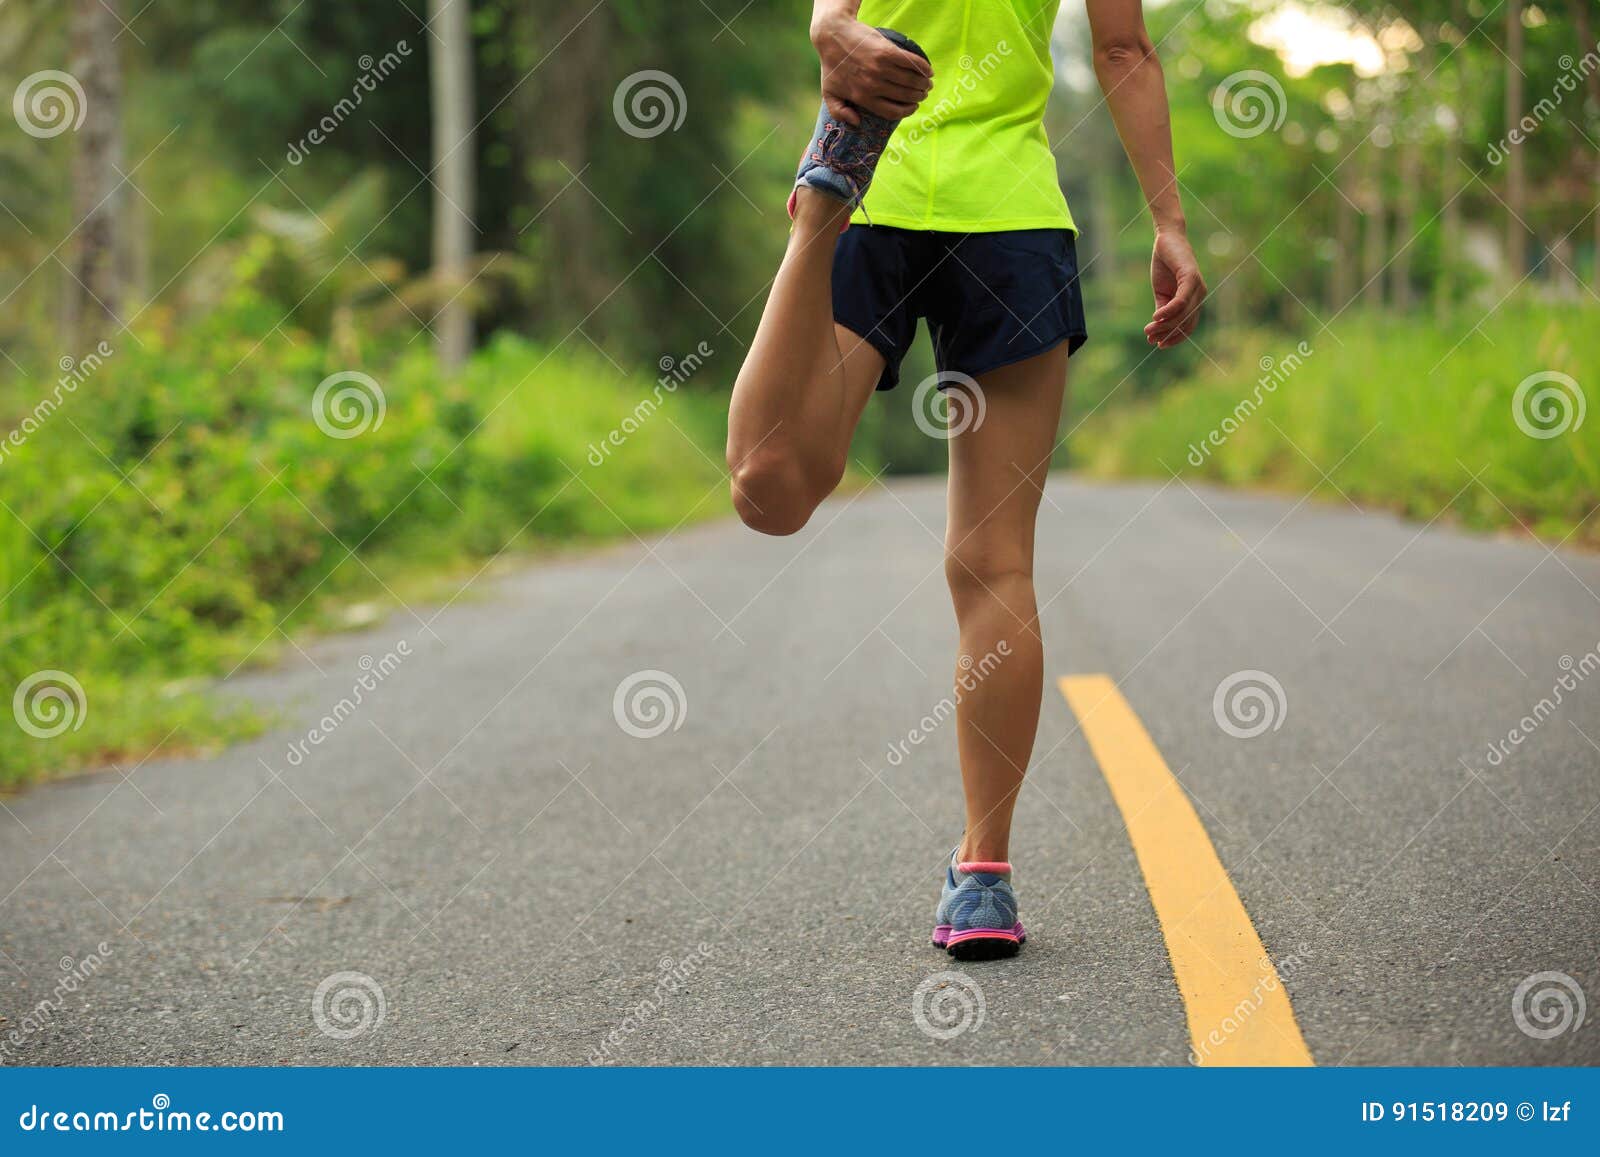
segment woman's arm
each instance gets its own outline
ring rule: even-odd
[[[861,0],[815,0],[810,36],[822,63],[822,95],[833,118],[853,127],[859,125],[859,109],[896,121],[912,113],[931,88],[932,68],[926,60],[899,47],[857,19]]]
[[[1148,341],[1163,348],[1178,344],[1192,333],[1206,289],[1186,233],[1186,224],[1173,162],[1169,110],[1163,72],[1143,20],[1141,0],[1086,0],[1091,30],[1095,71],[1117,130],[1154,220],[1156,236],[1152,262],[1152,284],[1157,308],[1145,330]]]

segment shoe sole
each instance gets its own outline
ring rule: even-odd
[[[936,927],[931,943],[935,947],[944,949],[953,957],[964,962],[1014,957],[1027,938],[1020,921],[1010,929],[973,929],[953,934],[947,926]]]

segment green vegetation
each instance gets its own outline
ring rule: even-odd
[[[0,786],[58,766],[225,740],[261,724],[219,707],[207,683],[249,662],[261,662],[291,632],[340,624],[340,607],[448,596],[500,551],[670,526],[727,509],[718,482],[726,390],[751,338],[787,233],[782,207],[817,105],[807,3],[797,0],[474,0],[425,28],[422,5],[11,0],[0,5],[0,59],[18,97],[0,130],[0,702],[42,671],[79,683],[89,708],[49,742],[0,726]],[[1077,244],[1092,340],[1074,362],[1072,423],[1090,415],[1065,454],[1102,472],[1167,474],[1168,468],[1228,482],[1326,487],[1311,461],[1354,498],[1481,525],[1600,540],[1583,522],[1597,496],[1600,417],[1554,439],[1523,434],[1510,416],[1517,384],[1540,372],[1565,372],[1596,402],[1600,52],[1592,6],[1526,0],[1189,0],[1146,4],[1168,85],[1189,232],[1214,292],[1195,342],[1153,355],[1141,333],[1149,314],[1149,225],[1091,66],[1082,4],[1064,3],[1054,32],[1058,80],[1045,125],[1081,229]],[[870,407],[854,448],[863,472],[943,469],[946,446],[912,421],[912,391],[934,369],[924,337],[902,371],[905,385]],[[370,374],[384,408],[357,438],[326,434],[311,417],[317,387],[333,374]],[[1187,460],[1261,377],[1262,356],[1281,365],[1302,341],[1315,348],[1199,465]],[[346,376],[324,395],[326,424],[360,423],[374,387]]]
[[[1220,368],[1210,368],[1144,404],[1096,411],[1074,435],[1073,458],[1099,474],[1167,476],[1176,473],[1226,482],[1320,491],[1430,519],[1440,514],[1478,528],[1521,527],[1557,540],[1600,545],[1600,522],[1590,517],[1600,502],[1600,423],[1591,415],[1578,426],[1584,380],[1600,362],[1600,309],[1521,302],[1493,311],[1473,330],[1477,317],[1459,316],[1436,328],[1372,314],[1353,315],[1297,350],[1298,337],[1273,332],[1242,336],[1231,343]]]
[[[272,333],[282,311],[255,292],[239,289],[223,306],[173,333],[147,324],[62,377],[70,388],[18,382],[0,394],[3,428],[20,432],[2,445],[6,514],[0,517],[0,591],[5,597],[0,679],[8,694],[36,671],[65,671],[83,690],[70,727],[47,741],[11,725],[0,728],[0,786],[53,767],[233,738],[258,723],[206,695],[205,680],[270,656],[288,632],[330,624],[337,606],[358,599],[393,604],[393,587],[422,573],[453,572],[441,591],[454,595],[497,552],[660,529],[720,510],[721,401],[688,383],[666,386],[624,375],[598,355],[548,351],[510,335],[496,339],[452,379],[442,381],[425,343],[396,339],[364,364],[378,391],[356,380],[343,401],[326,392],[318,408],[328,429],[357,436],[330,437],[312,413],[317,385],[343,366],[307,333]],[[44,681],[29,716],[40,729],[58,726]]]

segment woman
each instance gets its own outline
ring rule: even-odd
[[[1036,513],[1060,421],[1068,357],[1086,338],[1070,215],[1041,122],[1054,75],[1048,47],[1060,0],[816,0],[811,35],[822,62],[823,108],[789,203],[793,234],[730,402],[728,451],[734,506],[748,526],[771,535],[797,532],[842,477],[852,433],[873,390],[893,387],[919,317],[929,325],[951,411],[972,415],[950,437],[946,568],[964,656],[1005,655],[1004,661],[960,696],[956,725],[967,815],[964,833],[945,870],[933,941],[962,960],[1014,954],[1025,937],[1010,880],[1009,837],[1013,808],[1034,743],[1044,679],[1032,570]],[[1136,0],[1087,0],[1097,77],[1153,218],[1152,284],[1156,302],[1146,339],[1164,349],[1189,336],[1205,291],[1186,230],[1173,163],[1164,78]]]

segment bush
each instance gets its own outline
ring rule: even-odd
[[[279,631],[318,624],[338,599],[381,596],[399,574],[549,542],[641,532],[718,511],[722,403],[688,385],[669,390],[625,376],[600,357],[500,338],[444,383],[424,340],[364,352],[362,367],[334,365],[325,344],[277,327],[282,309],[243,289],[177,335],[155,323],[85,359],[57,385],[28,380],[0,390],[0,466],[0,585],[5,609],[0,687],[8,695],[36,675],[29,727],[46,733],[71,718],[59,736],[39,738],[22,725],[0,727],[0,785],[45,770],[115,756],[231,738],[261,724],[207,695],[205,681],[271,654]],[[366,427],[353,437],[331,437],[312,415],[314,391],[328,375],[354,369],[373,375],[377,394],[358,379],[334,383],[320,407],[328,429]],[[381,584],[354,557],[381,572]]]
[[[1439,325],[1380,316],[1346,316],[1333,333],[1310,338],[1312,352],[1285,373],[1286,362],[1299,338],[1262,333],[1224,364],[1148,403],[1097,414],[1079,433],[1080,460],[1098,474],[1167,476],[1172,471],[1226,482],[1344,493],[1425,520],[1445,510],[1465,524],[1483,528],[1525,526],[1538,534],[1572,543],[1600,544],[1600,520],[1589,517],[1600,502],[1600,420],[1578,421],[1580,409],[1599,401],[1593,367],[1600,365],[1600,310],[1589,306],[1522,301],[1503,306],[1481,321],[1477,313]],[[1534,437],[1523,430],[1569,427],[1551,437]],[[1544,373],[1562,374],[1571,384],[1529,379]],[[1282,383],[1258,391],[1258,383],[1277,375]],[[1540,403],[1541,388],[1557,391]],[[1221,445],[1207,442],[1215,430]]]

